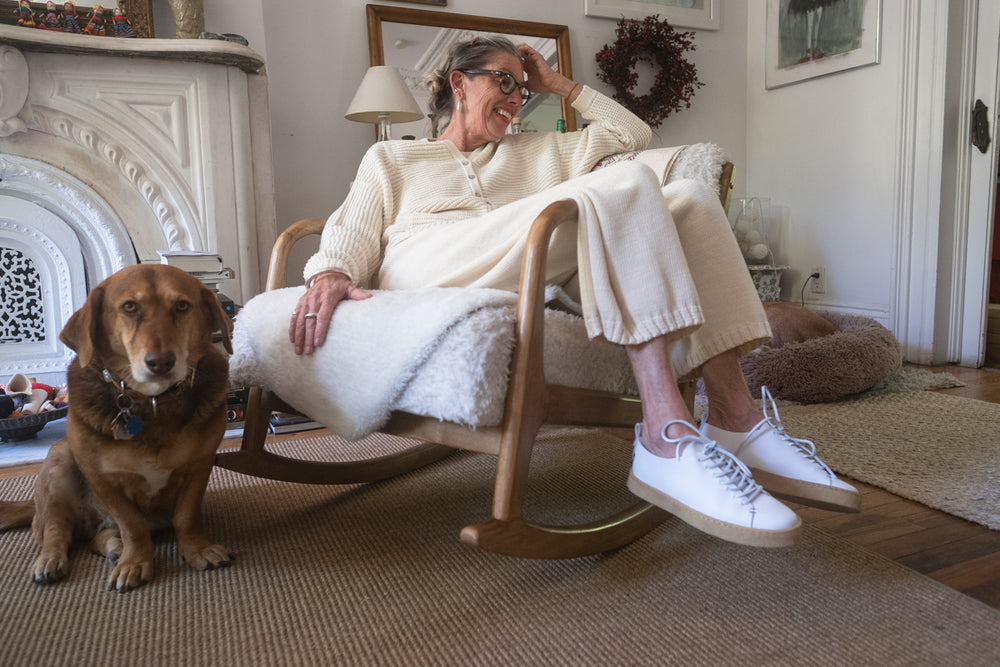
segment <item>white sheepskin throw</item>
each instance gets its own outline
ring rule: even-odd
[[[304,288],[298,287],[266,292],[250,300],[240,312],[235,323],[230,371],[234,384],[262,386],[344,438],[355,440],[375,431],[386,422],[394,409],[473,426],[496,425],[502,420],[514,341],[515,293],[485,289],[441,288],[374,292],[369,300],[344,302],[337,306],[326,343],[311,356],[296,356],[287,336],[289,316]],[[545,372],[549,383],[636,395],[637,391],[624,348],[606,342],[588,340],[582,317],[565,312],[546,311]]]
[[[823,312],[818,314],[833,323],[840,330],[832,334],[799,342],[793,342],[777,347],[764,346],[745,356],[741,362],[744,374],[752,393],[759,394],[762,385],[766,386],[775,397],[805,403],[816,403],[833,401],[871,388],[885,380],[902,366],[902,353],[898,342],[890,331],[876,321],[865,317]]]
[[[698,143],[687,146],[677,157],[669,173],[669,181],[684,179],[691,179],[703,182],[714,188],[718,186],[722,173],[722,166],[728,160],[728,156],[720,146],[712,143]]]
[[[662,185],[684,179],[690,179],[699,181],[713,188],[717,188],[721,178],[723,164],[728,160],[728,156],[720,146],[712,143],[698,143],[684,146],[660,148],[614,154],[603,159],[596,165],[595,169],[623,161],[637,160],[646,164],[658,175]]]
[[[288,339],[288,324],[292,310],[305,287],[294,287],[262,293],[249,301],[236,318],[233,337],[234,353],[230,360],[231,379],[237,384],[264,386],[304,413],[350,440],[363,437],[385,422],[395,402],[448,329],[479,309],[514,304],[517,295],[500,290],[447,288],[397,291],[375,291],[370,299],[339,303],[332,320],[326,343],[311,356],[296,355]]]

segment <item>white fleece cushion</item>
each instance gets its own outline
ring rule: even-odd
[[[230,371],[234,384],[262,386],[343,437],[355,440],[375,431],[385,423],[394,409],[474,426],[496,425],[502,420],[514,334],[516,294],[488,289],[438,288],[374,292],[370,300],[341,303],[336,310],[326,343],[311,356],[296,356],[286,334],[290,315],[304,288],[298,287],[266,292],[250,300],[239,313],[235,323]],[[632,394],[637,393],[624,348],[606,342],[588,340],[582,317],[563,312],[546,311],[545,373],[550,383]]]

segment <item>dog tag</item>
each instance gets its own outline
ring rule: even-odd
[[[113,424],[113,431],[115,439],[120,440],[127,440],[142,432],[144,423],[141,417],[125,412],[121,412],[116,418]]]
[[[135,436],[142,432],[144,426],[144,422],[142,418],[136,415],[130,415],[125,422],[125,431],[131,436]]]
[[[144,425],[142,418],[132,414],[131,409],[133,405],[133,399],[124,393],[124,383],[122,386],[122,393],[117,396],[116,403],[119,411],[112,424],[114,437],[118,440],[127,440],[142,432]]]

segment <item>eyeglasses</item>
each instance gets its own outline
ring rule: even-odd
[[[510,94],[516,89],[518,89],[523,102],[527,102],[532,94],[525,85],[518,83],[514,76],[507,72],[494,70],[471,69],[469,70],[459,70],[467,74],[478,75],[492,74],[497,78],[501,92],[506,95]]]

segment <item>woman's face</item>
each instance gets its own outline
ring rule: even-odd
[[[472,144],[477,147],[491,141],[496,141],[503,137],[512,119],[520,110],[523,103],[518,86],[509,94],[502,93],[497,76],[490,74],[465,74],[465,94],[462,100],[462,111],[466,138]],[[519,84],[524,82],[524,74],[520,59],[512,54],[505,52],[499,52],[481,69],[501,71],[511,74]]]

